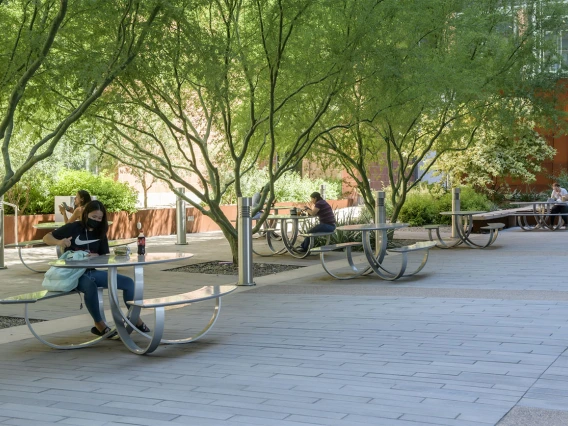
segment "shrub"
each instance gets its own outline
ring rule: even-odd
[[[568,188],[568,170],[564,169],[561,169],[557,174],[553,175],[549,175],[548,177],[551,181],[551,183],[555,182],[559,183],[562,188]]]
[[[319,191],[321,184],[325,185],[325,199],[337,199],[341,198],[341,188],[342,184],[341,180],[332,180],[302,178],[297,172],[290,172],[281,177],[275,184],[275,194],[277,202],[310,202],[309,195],[315,191]],[[268,174],[265,168],[251,171],[242,177],[241,182],[242,191],[244,196],[252,196],[255,192],[259,192],[268,181]],[[236,192],[233,185],[224,195],[222,199],[222,204],[237,204],[237,199]]]
[[[414,194],[410,193],[407,197],[406,201],[399,214],[398,220],[403,223],[407,223],[411,226],[422,226],[428,224],[435,223],[437,222],[440,210],[438,204],[440,200],[436,200],[427,194],[419,193]]]
[[[517,189],[511,192],[504,195],[504,198],[508,203],[514,201],[524,202],[541,201],[546,201],[549,197],[551,191],[544,191],[540,192],[530,187],[526,192],[522,192]]]
[[[49,193],[49,198],[45,201],[50,204],[45,206],[46,210],[49,208],[52,213],[54,208],[53,197],[57,195],[74,195],[80,189],[87,190],[91,195],[95,195],[99,201],[103,203],[109,212],[127,211],[131,213],[136,211],[137,191],[126,183],[117,182],[109,174],[104,174],[94,175],[87,171],[63,170],[57,174],[57,178],[50,188]]]
[[[440,212],[452,210],[452,193],[447,191],[441,195],[437,195],[424,186],[427,185],[421,185],[420,187],[412,191],[407,195],[407,199],[398,217],[398,221],[407,223],[411,226],[421,226],[429,224],[447,224],[451,223],[451,217],[439,215]],[[477,210],[486,211],[495,209],[485,194],[478,193],[470,187],[461,187],[460,198],[460,206],[461,210]]]
[[[111,176],[106,174],[94,175],[87,171],[68,170],[64,169],[59,172],[55,178],[49,175],[29,173],[6,194],[6,200],[19,206],[21,214],[45,214],[54,213],[54,197],[58,195],[74,195],[80,189],[86,190],[104,204],[109,212],[126,211],[131,213],[136,211],[137,192],[126,183],[117,182]]]
[[[49,192],[49,187],[52,177],[44,173],[31,171],[23,176],[23,178],[7,191],[4,197],[5,201],[18,205],[19,210],[19,214],[26,214],[30,215],[43,213],[45,200]],[[7,214],[14,214],[11,208],[6,208]],[[51,208],[53,211],[53,201]]]

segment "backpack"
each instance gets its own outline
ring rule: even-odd
[[[41,286],[50,291],[69,292],[77,287],[79,279],[85,272],[87,268],[63,268],[52,266],[45,274],[44,279]],[[86,258],[88,253],[83,251],[67,251],[61,255],[59,259],[68,260],[66,259],[80,260]]]

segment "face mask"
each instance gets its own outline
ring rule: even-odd
[[[89,228],[97,229],[101,224],[102,222],[97,221],[91,218],[88,218],[87,220],[87,224]]]

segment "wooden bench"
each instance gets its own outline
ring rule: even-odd
[[[28,293],[10,297],[4,299],[0,299],[0,304],[24,304],[24,315],[26,323],[32,334],[42,343],[50,347],[57,349],[74,349],[92,346],[98,342],[111,336],[115,333],[115,329],[112,329],[109,333],[91,340],[77,344],[65,345],[59,345],[48,341],[38,335],[29,319],[29,312],[28,305],[60,297],[71,295],[78,295],[82,303],[81,293],[75,289],[69,292],[54,292],[46,290],[40,290],[40,291]],[[99,308],[102,319],[106,322],[103,306],[103,288],[98,289]]]
[[[49,246],[41,240],[31,240],[17,243],[12,243],[4,245],[7,248],[17,248],[20,260],[25,267],[30,270],[37,273],[45,273],[47,269],[43,270],[39,270],[35,269],[27,264],[23,258],[22,249],[26,248],[43,247]],[[137,239],[121,239],[117,240],[113,240],[109,241],[109,248],[113,248],[130,244],[137,242]],[[60,257],[61,254],[59,245],[55,247],[57,257]]]
[[[432,241],[421,241],[411,245],[387,249],[387,252],[392,253],[397,253],[403,256],[402,262],[401,269],[396,275],[401,276],[410,276],[414,275],[422,270],[426,264],[429,256],[429,250],[436,246],[436,242]],[[407,265],[408,257],[409,252],[425,251],[423,258],[421,263],[416,270],[411,273],[405,273]],[[388,272],[394,275],[393,273],[385,269]]]
[[[520,208],[503,209],[477,214],[472,216],[473,220],[489,220],[507,217],[515,214],[516,213],[528,212],[527,207],[518,207]]]
[[[132,323],[127,322],[128,327],[150,339],[150,342],[146,348],[142,348],[137,345],[132,340],[128,341],[123,336],[123,341],[129,348],[132,351],[139,354],[147,354],[153,352],[160,343],[169,344],[173,344],[194,342],[205,335],[213,326],[221,311],[221,297],[231,293],[237,289],[237,285],[221,285],[219,286],[205,286],[197,290],[181,294],[164,297],[130,301],[126,303],[145,309],[153,309],[155,320],[153,333],[151,336],[136,329]],[[213,315],[203,330],[188,338],[176,340],[166,340],[162,339],[164,328],[165,312],[165,308],[170,306],[191,304],[215,298],[216,302]]]

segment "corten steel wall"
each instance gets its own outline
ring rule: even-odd
[[[536,181],[532,183],[527,184],[518,180],[505,179],[512,189],[518,189],[524,192],[529,188],[538,191],[545,191],[551,189],[552,180],[547,176],[557,175],[563,170],[568,170],[568,135],[553,137],[551,133],[547,134],[541,129],[535,129],[544,136],[550,146],[555,148],[557,152],[553,159],[542,163],[545,170],[536,175]],[[558,84],[557,96],[558,102],[558,109],[568,113],[568,79],[559,79]]]
[[[135,226],[140,222],[145,236],[170,235],[176,234],[176,213],[174,207],[164,209],[147,209],[131,214],[125,212],[109,213],[109,218],[113,223],[109,228],[109,239],[133,238],[137,236],[139,232]],[[18,216],[18,241],[26,241],[40,239],[50,231],[34,229],[33,225],[43,222],[54,222],[54,214],[46,215],[28,215]],[[195,219],[187,222],[187,233],[193,233],[217,231],[221,229],[209,218],[203,215],[193,207],[187,207],[187,216]],[[4,230],[5,234],[5,244],[14,243],[14,216],[5,216]],[[221,206],[222,211],[230,219],[237,219],[237,206],[233,205]],[[328,200],[334,209],[346,207],[352,205],[352,200],[346,199],[342,200]],[[277,203],[276,206],[302,207],[306,203]]]

